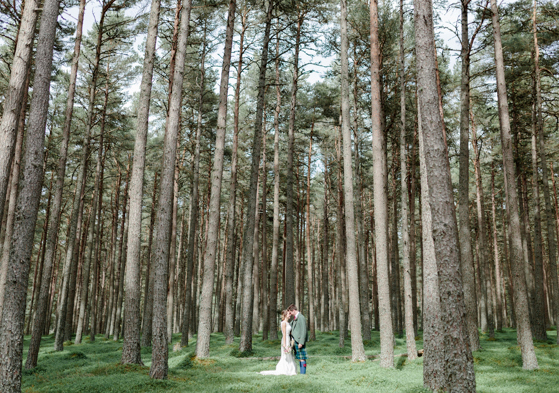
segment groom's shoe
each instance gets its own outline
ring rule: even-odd
[[[300,362],[300,373],[301,375],[306,374],[306,362]]]

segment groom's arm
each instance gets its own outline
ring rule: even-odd
[[[299,314],[297,318],[297,322],[294,327],[292,331],[292,335],[297,343],[303,345],[305,345],[307,337],[307,328],[306,321],[305,317],[301,314]]]

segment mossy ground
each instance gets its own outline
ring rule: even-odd
[[[232,345],[226,345],[222,334],[213,334],[211,341],[211,359],[199,360],[194,357],[195,340],[191,340],[188,347],[176,352],[172,351],[173,345],[180,341],[180,335],[176,335],[169,347],[169,378],[163,381],[151,380],[148,375],[151,357],[150,347],[142,349],[143,366],[121,365],[122,341],[105,340],[100,335],[93,344],[87,338],[82,345],[68,345],[62,353],[53,351],[53,336],[44,337],[37,367],[32,370],[24,370],[22,392],[85,392],[89,393],[104,392],[292,392],[427,392],[422,387],[422,358],[410,363],[405,357],[397,357],[394,370],[381,369],[378,362],[373,359],[363,363],[353,363],[344,356],[351,356],[351,346],[348,338],[344,348],[338,348],[338,333],[317,333],[317,341],[308,344],[308,374],[290,377],[282,376],[261,376],[258,371],[274,369],[277,360],[263,360],[258,358],[279,356],[279,341],[262,341],[260,334],[253,337],[253,354],[248,358],[234,356],[238,351],[238,337]],[[556,331],[548,331],[549,341],[535,343],[540,369],[535,371],[523,371],[520,350],[516,343],[516,333],[513,329],[496,333],[496,338],[493,342],[481,335],[482,349],[474,354],[477,388],[480,393],[559,392],[559,349],[556,344]],[[373,340],[365,344],[366,355],[379,355],[379,332],[373,332]],[[405,338],[396,338],[395,354],[406,353]],[[419,336],[417,343],[420,349],[423,343]],[[25,355],[30,337],[26,337]]]

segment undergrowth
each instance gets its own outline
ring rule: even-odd
[[[144,366],[120,364],[122,341],[96,339],[92,344],[89,340],[79,345],[66,345],[63,352],[54,351],[54,336],[43,337],[37,368],[23,371],[22,391],[27,393],[42,392],[48,393],[167,392],[310,392],[387,392],[420,393],[427,392],[423,387],[423,357],[411,362],[406,357],[396,356],[394,369],[381,369],[378,360],[380,338],[378,332],[373,332],[371,340],[364,342],[365,354],[372,358],[362,363],[353,363],[347,358],[351,356],[351,337],[346,338],[344,347],[340,349],[338,332],[317,333],[317,340],[307,345],[308,358],[308,375],[286,376],[261,376],[258,371],[273,370],[281,353],[278,340],[263,341],[260,334],[253,336],[253,351],[239,352],[239,338],[232,344],[226,344],[222,334],[216,333],[211,336],[210,359],[198,359],[195,355],[196,336],[190,341],[189,346],[174,352],[173,347],[180,339],[180,335],[174,335],[169,347],[169,375],[167,380],[153,380],[148,377],[151,363],[151,348],[142,348],[141,355]],[[540,369],[535,371],[523,371],[520,349],[516,341],[516,332],[510,328],[496,333],[494,341],[482,334],[480,338],[482,349],[474,353],[477,391],[481,393],[559,392],[559,349],[556,343],[556,330],[548,330],[549,339],[545,342],[534,342]],[[395,355],[406,354],[405,337],[395,339]],[[420,332],[416,345],[420,350],[423,344]],[[25,337],[25,357],[30,337]]]

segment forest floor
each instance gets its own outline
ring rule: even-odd
[[[142,348],[143,366],[121,365],[122,341],[105,340],[101,334],[93,344],[87,337],[81,345],[66,345],[63,352],[55,352],[53,348],[54,337],[48,336],[43,338],[38,364],[34,370],[23,370],[22,392],[80,392],[89,393],[104,392],[285,392],[427,392],[422,387],[422,357],[412,362],[401,356],[395,358],[396,367],[390,370],[382,369],[377,361],[379,350],[379,332],[373,332],[373,341],[365,343],[366,354],[373,357],[364,363],[352,363],[347,356],[352,356],[349,337],[344,348],[339,348],[337,332],[317,333],[317,340],[308,344],[307,351],[309,355],[307,375],[288,376],[261,376],[258,371],[275,369],[276,359],[269,359],[280,355],[280,341],[262,341],[262,335],[253,336],[253,354],[246,358],[238,357],[239,337],[230,345],[226,345],[223,335],[219,333],[211,334],[211,358],[200,361],[194,357],[195,340],[190,340],[188,347],[176,352],[171,349],[180,341],[180,335],[175,335],[169,347],[169,379],[161,381],[149,379],[151,348]],[[540,369],[535,371],[522,371],[521,353],[516,341],[516,332],[511,329],[496,333],[494,342],[485,335],[481,336],[482,350],[474,353],[477,391],[481,393],[508,393],[525,392],[544,393],[559,392],[559,347],[555,345],[557,331],[548,331],[548,342],[535,342]],[[405,338],[396,338],[395,355],[406,354]],[[26,335],[24,354],[26,356],[29,339]],[[417,342],[418,350],[422,347],[421,336]]]

